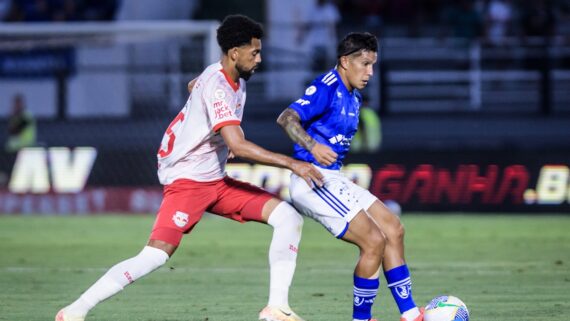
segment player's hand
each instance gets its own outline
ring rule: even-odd
[[[320,187],[322,187],[324,183],[322,173],[319,171],[312,165],[310,163],[294,160],[293,165],[292,163],[291,169],[294,173],[305,180],[309,186],[313,187],[313,184],[317,184]]]
[[[332,165],[337,159],[337,153],[336,153],[328,146],[323,144],[317,143],[316,143],[310,151],[316,161],[323,165],[328,166]]]
[[[230,150],[229,149],[228,158],[229,159],[233,159],[235,158],[235,154]]]

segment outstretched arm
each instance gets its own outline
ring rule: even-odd
[[[269,151],[245,139],[244,133],[239,125],[228,125],[220,128],[220,133],[228,147],[235,156],[263,164],[275,166],[289,169],[302,178],[311,186],[313,182],[322,187],[322,182],[323,176],[317,169],[310,164],[305,162],[299,161],[285,155]]]
[[[317,162],[326,166],[333,164],[336,160],[337,154],[328,147],[328,146],[318,143],[305,131],[300,122],[300,116],[296,111],[290,108],[286,108],[280,115],[277,120],[278,123],[292,140],[311,153]]]

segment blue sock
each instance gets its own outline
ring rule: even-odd
[[[388,285],[388,287],[391,291],[392,294],[401,314],[411,309],[416,307],[412,297],[412,284],[410,274],[407,265],[403,265],[395,268],[384,272]]]
[[[375,297],[376,297],[379,285],[379,279],[369,279],[361,278],[355,275],[354,276],[354,286],[353,315],[353,319],[367,320],[371,318],[372,314],[371,312]]]

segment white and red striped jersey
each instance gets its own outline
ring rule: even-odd
[[[186,103],[180,112],[169,125],[164,135],[157,155],[158,161],[158,176],[161,184],[168,185],[178,179],[189,179],[197,181],[213,181],[223,178],[229,150],[219,132],[223,126],[241,123],[246,96],[245,82],[241,77],[237,86],[223,70],[220,62],[208,66],[198,78]]]

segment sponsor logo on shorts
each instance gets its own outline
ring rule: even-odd
[[[189,215],[185,213],[178,211],[173,215],[172,219],[176,226],[177,225],[179,227],[184,227],[189,221]]]

